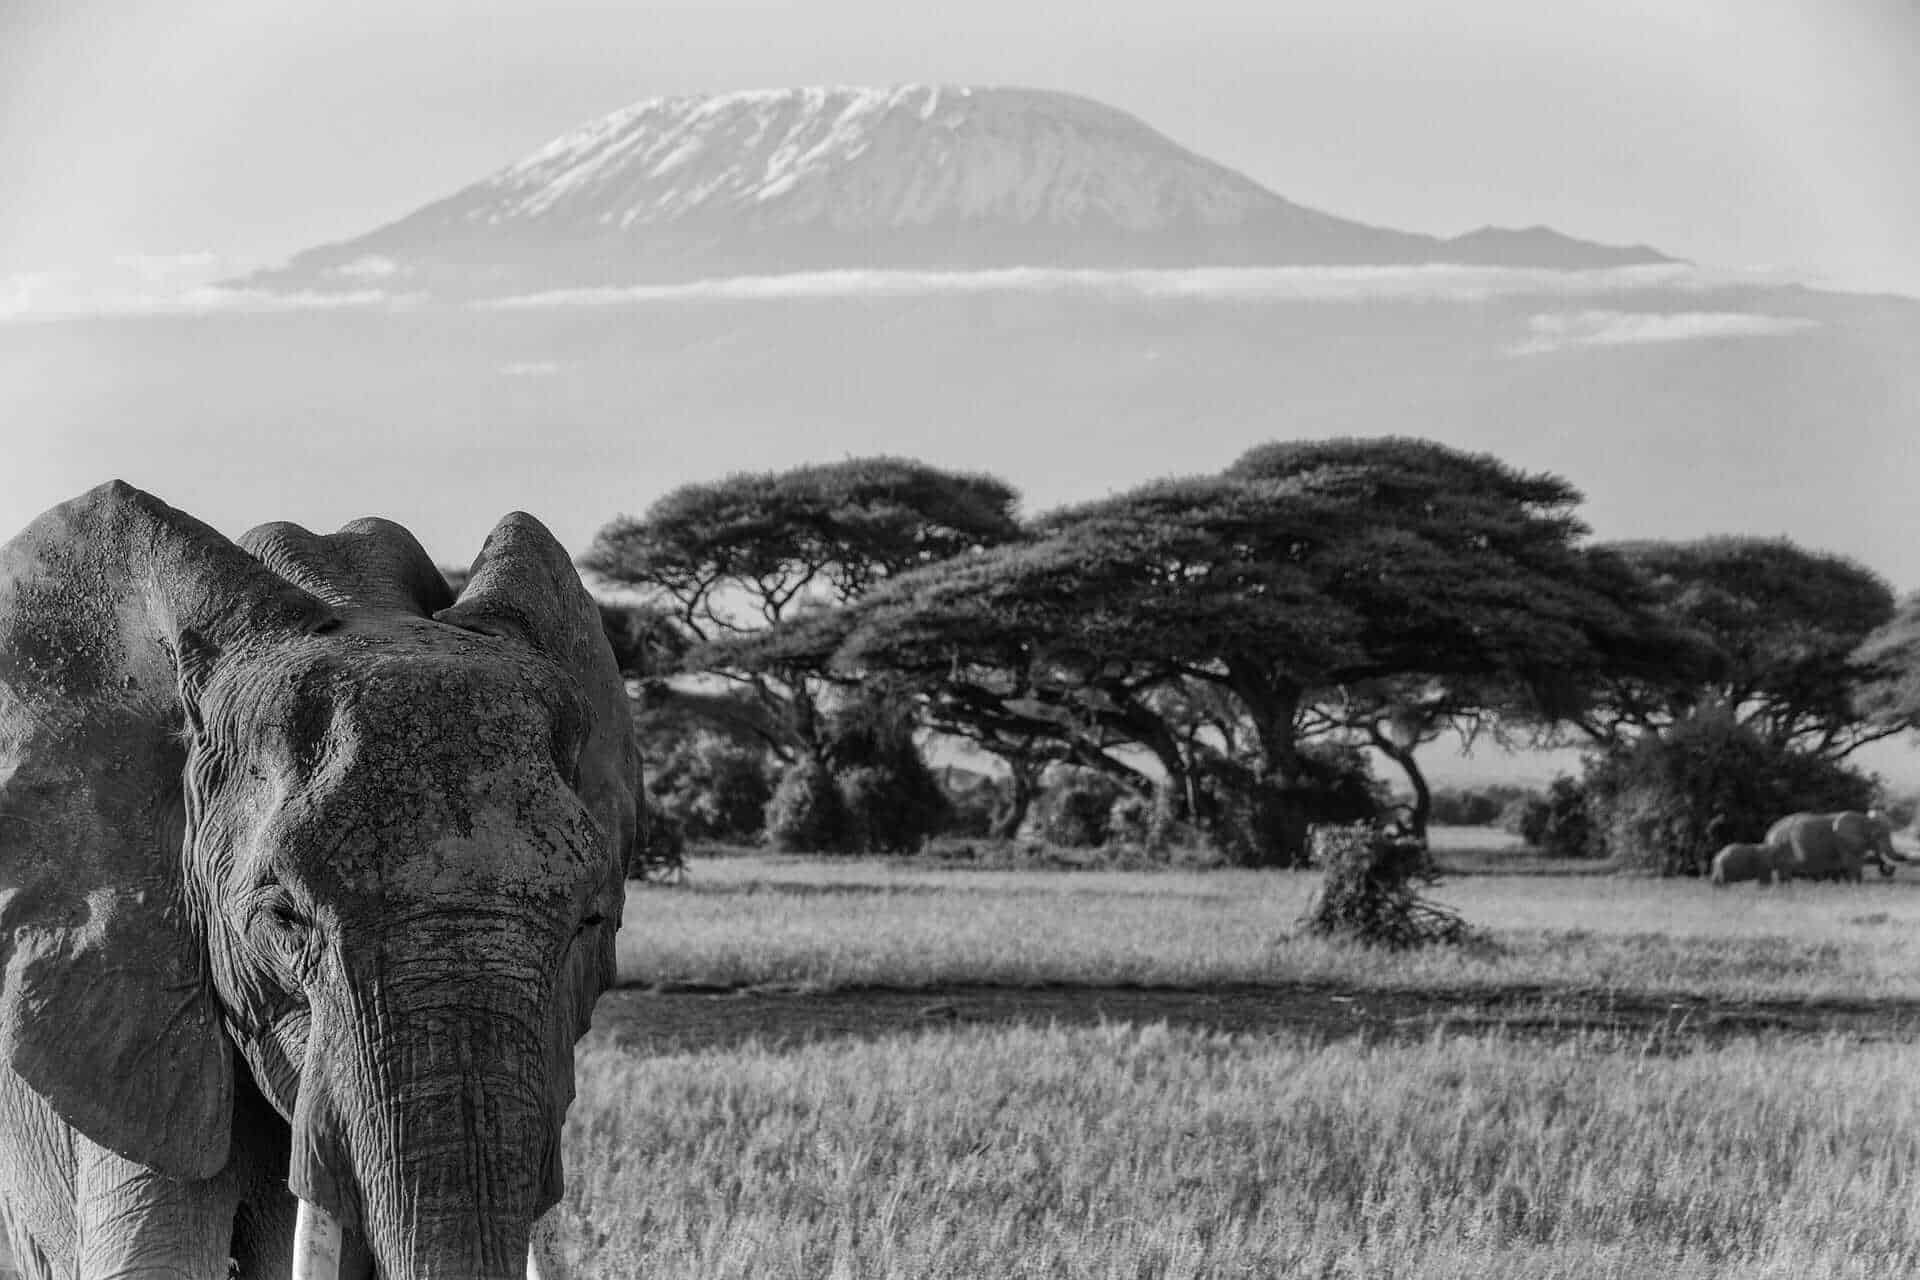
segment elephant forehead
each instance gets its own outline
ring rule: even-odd
[[[597,831],[589,814],[550,762],[516,748],[496,751],[442,738],[405,748],[414,739],[399,731],[378,749],[336,758],[332,767],[279,791],[280,801],[251,846],[274,856],[312,881],[406,898],[438,899],[461,893],[549,894],[569,898],[590,875]]]
[[[396,714],[430,722],[484,719],[487,709],[509,705],[555,711],[579,698],[572,682],[558,668],[531,652],[496,644],[492,649],[464,643],[452,651],[408,646],[369,652],[346,645],[307,657],[308,677],[295,683],[325,690],[343,706],[358,707],[374,715]]]
[[[574,681],[535,654],[462,643],[450,651],[407,644],[378,644],[353,635],[340,640],[323,639],[226,666],[207,690],[207,715],[240,750],[284,742],[302,757],[326,756],[347,748],[414,755],[424,751],[463,751],[542,738],[583,718],[584,700]]]

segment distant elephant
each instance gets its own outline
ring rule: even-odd
[[[37,1277],[160,1276],[224,1280],[231,1255],[245,1277],[332,1274],[292,1260],[334,1254],[341,1276],[493,1280],[528,1275],[535,1222],[562,1196],[561,1126],[574,1092],[572,1049],[613,972],[625,863],[634,838],[638,763],[624,692],[593,604],[563,549],[534,518],[515,512],[494,527],[458,600],[410,533],[392,522],[362,519],[327,537],[285,523],[257,527],[237,544],[147,494],[114,482],[45,513],[0,552],[0,1213],[24,1273]]]
[[[1790,877],[1823,879],[1836,878],[1860,881],[1864,864],[1870,861],[1877,865],[1882,876],[1891,876],[1900,857],[1892,849],[1890,824],[1880,810],[1864,812],[1796,813],[1780,819],[1768,830],[1764,842],[1780,856],[1783,874]]]
[[[1782,877],[1779,855],[1771,846],[1740,843],[1733,843],[1725,846],[1716,854],[1711,863],[1711,881],[1715,886],[1751,881],[1770,883]]]

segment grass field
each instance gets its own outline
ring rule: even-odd
[[[1704,883],[1609,877],[1473,875],[1447,879],[1432,894],[1486,932],[1495,947],[1393,955],[1305,936],[1299,925],[1319,881],[1314,872],[1038,872],[932,869],[878,860],[826,861],[757,857],[698,861],[681,888],[635,888],[620,939],[621,980],[639,984],[787,985],[818,989],[863,985],[934,986],[955,983],[1165,983],[1334,981],[1359,985],[1462,989],[1532,986],[1751,998],[1920,998],[1920,871],[1903,869],[1894,880],[1715,889]]]
[[[1445,1033],[1377,1042],[1288,1032],[1239,1036],[1121,1023],[1088,1026],[956,1026],[776,1047],[755,1043],[647,1056],[589,1040],[568,1137],[568,1237],[586,1276],[1538,1277],[1895,1277],[1920,1273],[1920,1047],[1836,1037]],[[1473,952],[1386,955],[1303,937],[1297,924],[1318,882],[1312,873],[1025,872],[756,857],[697,861],[685,887],[635,889],[621,943],[622,977],[633,983],[838,990],[1004,983],[1344,984],[1376,988],[1567,991],[1862,1003],[1920,998],[1920,872],[1883,882],[1756,889],[1568,876],[1462,875],[1434,891],[1493,940]]]
[[[882,1276],[1769,1277],[1908,1276],[1920,1268],[1920,1211],[1910,1182],[1920,1164],[1920,1096],[1905,1047],[1755,1041],[1680,1057],[1643,1058],[1599,1041],[1545,1047],[1512,1039],[1441,1037],[1416,1045],[1303,1044],[1283,1036],[1234,1038],[1120,1026],[1080,1030],[992,1029],[821,1045],[782,1055],[755,1050],[649,1059],[592,1051],[580,1063],[582,1094],[570,1132],[569,1236],[582,1247],[581,1274],[608,1277]]]

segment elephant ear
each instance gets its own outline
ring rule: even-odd
[[[0,549],[0,1057],[69,1123],[99,1145],[175,1178],[208,1177],[228,1159],[233,1055],[209,982],[206,954],[188,914],[183,869],[183,724],[195,690],[220,653],[268,627],[319,627],[328,615],[323,605],[282,581],[211,528],[118,481],[49,511]]]

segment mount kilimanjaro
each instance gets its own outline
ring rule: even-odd
[[[248,283],[274,288],[344,290],[376,286],[455,297],[825,270],[1466,264],[1570,270],[1670,262],[1652,248],[1594,245],[1545,228],[1480,230],[1450,240],[1367,225],[1305,207],[1180,146],[1125,112],[1073,95],[1024,89],[909,86],[890,89],[812,88],[653,99],[605,116],[458,192],[364,235],[307,251]]]

